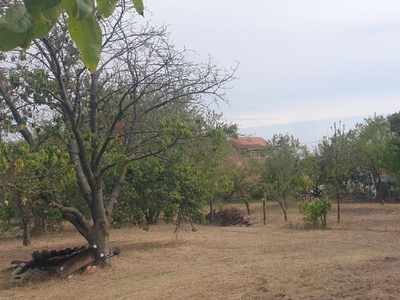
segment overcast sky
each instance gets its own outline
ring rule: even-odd
[[[384,115],[400,111],[400,0],[348,0],[344,1],[310,0],[271,0],[267,1],[259,0],[199,0],[195,1],[183,0],[146,0],[147,10],[145,20],[151,20],[152,24],[167,24],[175,46],[194,50],[206,59],[209,54],[222,66],[228,67],[236,61],[240,63],[237,75],[238,79],[232,83],[232,90],[228,91],[229,105],[221,104],[220,109],[228,121],[238,123],[242,133],[250,133],[270,139],[273,133],[290,133],[305,143],[311,143],[330,133],[329,127],[341,120],[350,129],[354,124],[375,113]]]

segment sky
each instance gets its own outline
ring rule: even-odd
[[[178,47],[195,50],[205,62],[210,54],[220,66],[228,68],[239,61],[239,68],[236,74],[237,79],[231,85],[232,89],[227,92],[229,104],[220,103],[219,108],[228,122],[238,123],[241,133],[264,137],[267,141],[275,134],[288,133],[299,139],[302,144],[312,144],[331,134],[333,123],[341,121],[347,129],[353,128],[355,124],[375,114],[386,115],[400,111],[400,0],[345,0],[328,1],[324,0],[240,0],[203,0],[199,1],[177,0],[172,1],[158,0],[147,0],[144,20],[152,25],[167,25],[173,42]]]

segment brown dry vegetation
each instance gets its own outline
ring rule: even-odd
[[[257,224],[251,227],[240,226],[222,227],[202,225],[197,226],[198,232],[181,231],[175,237],[173,225],[159,225],[151,227],[149,233],[133,226],[111,231],[111,242],[120,248],[123,254],[116,259],[114,268],[101,270],[93,274],[78,274],[67,280],[55,279],[43,283],[15,286],[8,284],[10,263],[12,259],[29,260],[31,251],[85,245],[84,239],[71,229],[63,233],[48,234],[34,239],[30,248],[23,247],[18,239],[4,239],[0,245],[0,299],[94,299],[148,299],[400,299],[400,204],[342,204],[342,223],[337,225],[334,209],[328,216],[328,230],[300,230],[301,219],[295,207],[289,208],[289,224],[283,221],[283,216],[277,204],[269,203],[266,226],[262,226],[261,205],[252,205]]]

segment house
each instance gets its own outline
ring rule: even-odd
[[[260,137],[238,137],[240,138],[230,140],[230,144],[241,152],[242,156],[248,154],[252,158],[260,159],[264,157],[263,153],[267,145],[268,144],[266,140]]]

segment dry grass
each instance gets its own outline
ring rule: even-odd
[[[259,223],[252,227],[235,226],[231,227],[197,226],[198,232],[180,231],[177,237],[173,234],[174,227],[170,225],[153,226],[148,233],[133,226],[111,231],[112,244],[121,248],[122,254],[115,262],[115,268],[102,270],[90,275],[75,275],[69,280],[52,280],[43,283],[14,286],[8,283],[10,271],[4,270],[0,276],[0,299],[94,299],[149,299],[400,299],[400,286],[398,282],[400,275],[400,205],[390,204],[382,206],[378,204],[343,204],[342,209],[342,222],[338,226],[334,210],[328,217],[328,229],[315,231],[298,229],[301,219],[293,207],[289,212],[290,224],[285,223],[278,205],[270,203],[268,207],[266,226],[262,226],[261,206],[253,204],[254,215]],[[21,247],[21,240],[11,239],[3,240],[0,245],[0,269],[9,268],[11,259],[29,260],[31,251],[85,244],[84,240],[71,229],[65,232],[35,238],[31,248]]]

